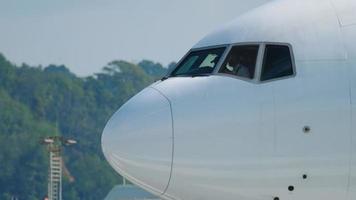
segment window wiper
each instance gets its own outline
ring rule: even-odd
[[[160,80],[163,81],[168,79],[170,77],[167,76],[162,77]]]
[[[165,76],[163,77],[159,80],[164,81],[174,76]]]
[[[192,78],[197,77],[201,77],[210,76],[210,74],[192,74],[191,76]]]
[[[172,77],[193,77],[191,78],[198,77],[203,77],[210,76],[210,74],[190,74],[192,75],[188,75],[182,76],[183,75],[179,76],[165,76],[160,79],[162,81],[164,81]]]

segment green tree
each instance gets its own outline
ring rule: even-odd
[[[9,199],[14,195],[22,199],[40,199],[47,193],[47,182],[48,154],[43,146],[39,146],[39,141],[42,137],[50,135],[61,135],[77,139],[78,144],[64,150],[64,158],[66,166],[75,180],[72,182],[66,177],[63,184],[65,200],[77,200],[81,199],[90,200],[103,199],[113,186],[121,182],[121,178],[108,164],[102,154],[100,142],[101,133],[110,116],[126,101],[135,94],[160,76],[166,70],[160,64],[149,61],[143,61],[138,65],[124,61],[112,61],[100,73],[84,78],[77,77],[62,65],[53,65],[43,68],[41,66],[33,67],[27,65],[15,66],[0,54],[0,195],[0,199]]]

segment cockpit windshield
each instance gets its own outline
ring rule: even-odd
[[[231,48],[231,50],[219,71],[219,73],[223,73],[232,75],[244,78],[253,79],[255,71],[255,69],[257,58],[259,47],[259,45],[239,45]]]
[[[170,76],[193,76],[206,75],[211,74],[216,66],[222,55],[224,53],[225,47],[221,47],[223,48],[216,48],[203,50],[193,51],[187,56],[184,59],[176,68],[171,74]]]

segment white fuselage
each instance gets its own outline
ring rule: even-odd
[[[185,200],[272,200],[278,198],[282,200],[356,200],[356,37],[356,2],[351,0],[283,0],[267,4],[242,16],[235,21],[208,35],[194,46],[192,51],[222,45],[228,49],[235,45],[251,43],[260,45],[261,50],[267,44],[284,43],[289,44],[293,51],[293,60],[295,67],[295,76],[260,83],[258,75],[261,65],[257,64],[256,76],[250,81],[219,73],[216,69],[210,76],[198,77],[173,77],[154,83],[135,96],[119,109],[110,120],[105,128],[102,138],[103,151],[110,164],[122,175],[134,183],[164,199]],[[263,57],[263,50],[259,51],[259,58]]]

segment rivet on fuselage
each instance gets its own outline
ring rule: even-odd
[[[288,189],[290,191],[294,191],[294,186],[289,186]]]
[[[311,130],[309,126],[304,126],[303,128],[303,132],[307,134],[307,132],[308,134]]]
[[[302,178],[305,179],[307,179],[307,174],[303,174]]]

